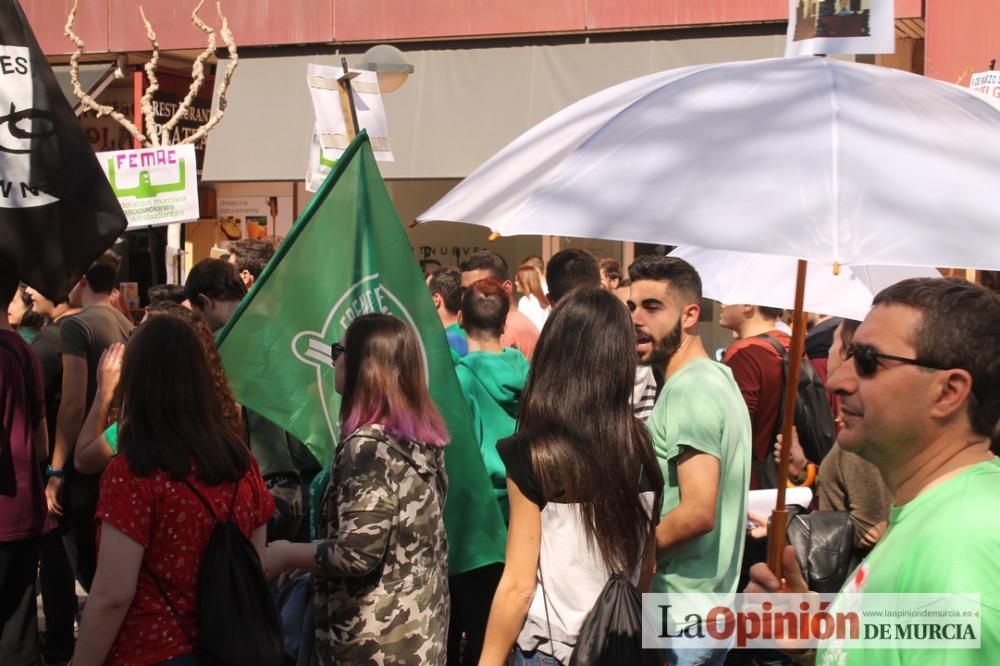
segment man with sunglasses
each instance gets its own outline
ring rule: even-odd
[[[982,605],[979,649],[869,650],[839,650],[821,645],[815,663],[846,665],[916,664],[960,666],[996,663],[1000,649],[1000,569],[994,560],[1000,549],[1000,532],[989,520],[1000,512],[1000,461],[990,449],[1000,422],[1000,295],[959,279],[909,279],[881,291],[847,351],[848,360],[829,378],[829,387],[840,398],[844,425],[837,444],[875,464],[895,497],[887,532],[842,589],[847,593],[979,593]],[[764,564],[754,566],[749,592],[806,591],[792,548],[786,547],[783,564],[786,577],[780,583]]]

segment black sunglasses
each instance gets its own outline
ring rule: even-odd
[[[336,342],[331,345],[331,362],[335,364],[339,357],[344,353],[345,349],[344,345],[340,342]]]
[[[845,361],[853,358],[856,371],[859,377],[872,377],[877,371],[881,360],[889,360],[934,370],[945,370],[949,369],[918,359],[902,357],[879,352],[874,346],[865,344],[855,343],[847,346],[845,353]]]

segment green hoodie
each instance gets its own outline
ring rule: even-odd
[[[506,469],[496,449],[496,441],[515,433],[519,405],[529,370],[528,361],[518,349],[507,348],[498,353],[478,351],[472,351],[462,358],[455,368],[466,400],[471,410],[474,429],[484,462],[505,521],[509,521],[509,509],[506,485]]]

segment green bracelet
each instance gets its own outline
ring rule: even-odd
[[[64,470],[53,468],[50,464],[46,470],[46,476],[49,478],[64,478],[65,474]]]

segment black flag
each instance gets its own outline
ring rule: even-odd
[[[40,49],[17,0],[0,0],[0,249],[18,262],[22,280],[57,302],[62,300],[91,263],[123,233],[128,223],[79,122],[63,94],[46,59]]]

